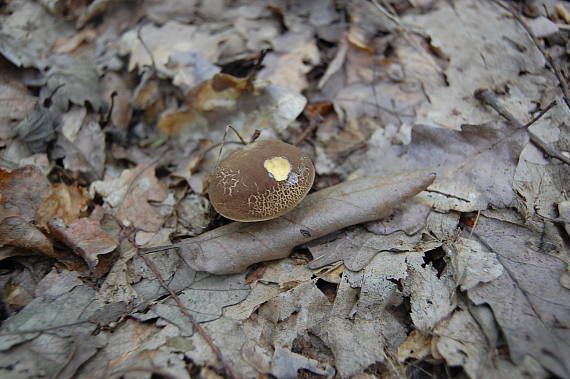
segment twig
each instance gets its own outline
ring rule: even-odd
[[[538,115],[533,118],[533,119],[523,126],[524,128],[528,128],[541,118],[552,108],[557,104],[556,100],[554,100],[545,108],[541,111],[540,111]]]
[[[144,49],[150,57],[153,70],[156,72],[158,71],[157,68],[155,60],[152,52],[142,37],[141,33],[142,25],[138,25],[140,26],[137,29],[137,38],[140,42]]]
[[[182,303],[180,299],[177,295],[165,282],[154,264],[147,255],[141,254],[141,257],[149,268],[153,273],[161,285],[170,295],[173,298],[181,312],[188,318],[195,329],[208,344],[223,366],[226,374],[228,378],[237,379],[238,377],[233,370],[213,340],[202,326],[196,321],[192,315]]]
[[[473,233],[476,228],[481,214],[481,210],[477,210],[477,212],[475,220],[472,227],[471,228],[470,235],[469,233],[469,238],[471,238]]]
[[[498,0],[491,0],[491,1],[507,11],[516,19],[525,30],[528,34],[535,45],[539,50],[553,70],[564,96],[566,104],[570,107],[570,90],[568,86],[568,83],[564,74],[556,62],[552,57],[548,51],[544,48],[532,30],[523,18],[519,15],[510,7],[504,4]]]
[[[548,144],[539,137],[526,129],[526,125],[521,122],[513,115],[501,105],[499,103],[498,99],[492,91],[485,89],[480,89],[475,92],[474,96],[481,102],[491,107],[504,118],[518,128],[525,129],[529,135],[531,142],[549,156],[560,160],[566,164],[570,165],[570,159],[558,151],[549,146]],[[546,112],[541,112],[542,116]]]
[[[317,128],[319,124],[319,122],[323,122],[323,118],[321,115],[317,115],[317,117],[309,118],[309,125],[297,139],[293,145],[297,146],[302,142],[308,138]],[[316,118],[320,119],[316,121]]]

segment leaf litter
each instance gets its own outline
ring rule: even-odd
[[[2,262],[1,374],[13,377],[199,376],[255,377],[259,375],[345,377],[415,376],[526,377],[570,376],[569,349],[568,199],[569,103],[567,83],[559,67],[566,65],[567,6],[551,1],[527,3],[521,16],[507,1],[380,1],[248,2],[232,6],[227,2],[140,1],[135,10],[120,2],[96,1],[88,3],[11,0],[0,5],[0,255]],[[317,174],[315,190],[296,210],[278,219],[256,224],[229,223],[211,213],[204,191],[229,123],[247,140],[259,129],[263,138],[277,138],[296,143],[314,158]],[[496,97],[496,104],[481,103],[475,92],[484,89]],[[221,154],[237,147],[228,133]],[[562,154],[554,159],[543,144]]]

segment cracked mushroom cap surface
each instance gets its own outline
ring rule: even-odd
[[[309,156],[297,147],[278,140],[262,140],[250,144],[229,154],[216,168],[211,176],[208,191],[210,201],[218,213],[227,218],[237,221],[248,222],[269,220],[287,213],[303,200],[313,184],[315,172],[313,164]]]

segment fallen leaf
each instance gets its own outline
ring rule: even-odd
[[[408,169],[427,169],[436,168],[437,178],[428,192],[423,193],[420,198],[440,211],[453,210],[467,212],[486,209],[491,206],[500,208],[512,206],[515,196],[513,185],[516,164],[523,147],[528,141],[526,131],[513,128],[505,123],[500,122],[493,125],[465,125],[461,131],[450,130],[425,126],[415,126],[412,132],[412,142],[408,145],[391,145],[379,131],[374,133],[369,142],[369,147],[361,168],[369,175],[375,174],[382,175],[390,174],[404,167]],[[382,161],[382,165],[375,164]]]
[[[570,292],[559,283],[560,277],[564,272],[566,265],[560,259],[541,253],[542,235],[520,226],[481,216],[473,234],[478,237],[480,242],[495,254],[504,268],[502,275],[493,281],[479,285],[467,291],[469,298],[477,304],[487,303],[493,310],[494,315],[504,334],[508,344],[511,358],[518,364],[528,355],[539,361],[545,368],[561,377],[568,376],[570,371],[566,357],[570,356],[570,347],[567,342],[570,322],[570,313],[567,308],[570,303]]]
[[[313,359],[307,358],[302,355],[293,352],[287,349],[277,348],[274,353],[272,361],[271,372],[276,378],[292,378],[290,379],[298,378],[299,373],[298,371],[302,369],[318,375],[326,375],[327,377],[331,377],[335,375],[335,369],[330,365],[321,363]]]
[[[46,81],[45,85],[42,89],[41,95],[45,97],[51,96],[56,107],[64,112],[69,108],[70,104],[75,104],[81,106],[85,106],[87,102],[96,110],[102,110],[104,105],[101,96],[100,80],[96,70],[94,61],[86,57],[75,57],[70,55],[63,54],[59,55],[51,55],[50,68],[46,74]]]
[[[406,235],[413,235],[420,231],[426,224],[428,216],[431,212],[431,208],[426,204],[419,201],[415,198],[413,198],[399,206],[395,209],[393,214],[383,220],[375,221],[365,224],[365,228],[372,233],[379,235],[389,235],[395,232],[402,231],[406,233]]]
[[[506,11],[492,2],[481,2],[474,0],[463,0],[456,5],[444,4],[435,11],[419,15],[408,15],[402,18],[404,22],[422,28],[429,37],[432,51],[439,51],[441,56],[446,60],[447,66],[442,71],[438,65],[430,65],[432,69],[445,75],[446,85],[441,85],[440,81],[425,80],[433,76],[415,71],[413,65],[418,61],[417,56],[404,56],[400,57],[409,78],[421,83],[429,99],[419,109],[415,123],[423,125],[442,126],[456,130],[465,124],[482,124],[498,118],[479,105],[472,95],[477,88],[495,88],[503,86],[509,86],[508,107],[514,115],[523,120],[533,106],[533,99],[540,98],[539,87],[532,84],[535,77],[539,76],[545,80],[552,77],[544,72],[545,68],[544,58],[531,42],[514,19],[505,15]],[[522,71],[531,75],[519,76]],[[488,29],[495,32],[491,35],[487,34]],[[517,46],[529,46],[522,50]]]
[[[397,356],[399,362],[403,362],[411,358],[417,360],[422,360],[431,354],[431,336],[426,335],[422,333],[418,330],[413,330],[403,343],[398,347]]]
[[[34,226],[21,217],[15,216],[12,216],[1,219],[0,223],[0,244],[4,244],[33,250],[50,257],[56,257],[51,241],[39,230]]]
[[[474,378],[482,377],[489,378],[521,377],[546,378],[548,374],[529,357],[519,365],[515,365],[509,360],[503,358],[496,350],[495,341],[490,341],[484,333],[482,329],[483,320],[476,318],[470,310],[459,310],[448,320],[444,321],[434,332],[436,336],[434,347],[450,366],[462,366],[469,377]],[[489,309],[484,308],[488,314],[487,319],[493,322],[492,314]]]
[[[15,80],[11,80],[9,73],[6,67],[0,63],[0,68],[5,76],[5,78],[0,79],[0,141],[5,140],[14,136],[14,129],[17,123],[32,112],[37,102],[37,98],[30,93],[25,86]]]
[[[105,144],[106,138],[99,124],[94,121],[89,121],[82,125],[70,141],[65,135],[60,135],[56,144],[63,150],[64,166],[69,170],[83,173],[91,180],[95,180],[101,178],[103,174],[105,162]]]
[[[291,258],[286,258],[280,260],[268,263],[263,269],[260,277],[256,278],[255,282],[251,286],[251,291],[245,300],[235,305],[224,308],[224,316],[238,320],[244,320],[250,317],[252,313],[256,310],[263,304],[283,292],[300,284],[312,280],[315,273],[303,264],[295,264]],[[248,275],[248,280],[252,277]]]
[[[178,110],[165,112],[160,119],[158,127],[168,135],[175,135],[180,143],[189,140],[196,140],[202,138],[217,142],[223,141],[227,126],[230,125],[246,138],[253,135],[256,130],[262,131],[264,138],[289,135],[288,128],[292,121],[296,119],[303,110],[307,102],[306,98],[294,90],[260,81],[251,83],[250,78],[238,78],[225,74],[216,74],[212,79],[205,82],[187,94],[185,106]],[[212,170],[216,160],[215,158],[202,165],[204,171]]]
[[[320,55],[313,35],[309,33],[299,33],[289,32],[277,37],[272,41],[273,47],[273,51],[267,54],[263,62],[264,68],[258,73],[258,78],[268,80],[273,84],[287,87],[295,90],[299,92],[303,91],[308,85],[306,75],[312,68],[320,63]]]
[[[288,255],[293,247],[310,241],[348,226],[385,217],[395,205],[425,189],[436,178],[432,173],[425,171],[402,174],[390,177],[369,177],[346,182],[309,195],[300,205],[289,213],[279,218],[259,223],[232,223],[190,239],[159,249],[178,248],[181,255],[188,265],[196,270],[219,274],[242,272],[250,265],[257,262],[282,258]],[[150,248],[149,251],[156,251],[158,248]]]
[[[104,99],[110,106],[112,103],[112,109],[110,121],[115,126],[119,128],[126,129],[130,124],[133,112],[130,102],[131,96],[131,91],[127,84],[128,82],[116,73],[110,72],[105,75],[102,80],[103,94]]]
[[[168,194],[163,186],[156,178],[154,166],[140,165],[132,169],[123,171],[119,177],[115,178],[107,178],[103,181],[99,181],[93,182],[90,189],[90,193],[99,193],[104,197],[104,201],[110,205],[114,210],[116,215],[124,225],[132,225],[138,229],[146,231],[156,231],[160,229],[167,215],[161,214],[160,209],[149,202],[161,202],[167,199]]]
[[[167,325],[161,328],[149,323],[141,323],[128,318],[121,329],[113,331],[102,331],[101,334],[107,338],[107,346],[95,356],[78,369],[77,376],[93,379],[103,376],[118,376],[123,375],[125,371],[130,371],[134,370],[138,373],[142,370],[149,373],[158,372],[175,378],[190,379],[186,366],[182,358],[184,354],[179,353],[179,348],[168,346],[168,341],[178,336],[179,329],[172,325]]]
[[[518,200],[515,204],[518,211],[536,228],[543,228],[545,218],[555,219],[559,216],[552,205],[566,201],[567,197],[564,190],[566,184],[570,178],[570,170],[555,160],[547,159],[542,151],[533,144],[529,142],[522,151],[515,171],[513,187],[518,195]],[[544,117],[529,127],[529,131],[538,136],[548,144],[561,151],[570,151],[570,131],[564,126],[569,116],[569,109],[561,98],[558,104],[551,109]]]
[[[387,32],[394,31],[397,26],[388,16],[388,15],[380,10],[376,3],[362,0],[352,1],[348,9],[350,16],[350,26],[348,32],[348,40],[357,47],[367,50],[371,50],[371,39],[376,36],[379,32]]]
[[[88,194],[86,190],[76,184],[68,186],[62,182],[52,186],[52,192],[39,206],[37,212],[38,224],[47,230],[47,223],[52,218],[61,218],[67,226],[79,218],[81,214],[87,210],[88,204]]]
[[[18,313],[3,322],[2,332],[15,332],[19,330],[39,329],[59,326],[86,320],[89,315],[96,310],[98,305],[93,299],[95,291],[87,286],[79,286],[70,290],[70,291],[55,298],[50,296],[40,297],[35,298],[32,302]],[[36,332],[32,333],[27,333],[7,335],[0,335],[0,351],[4,352],[14,346],[23,342],[35,339],[42,332]],[[89,333],[95,329],[95,325],[88,323],[83,323],[59,329],[55,334],[61,337],[72,336],[82,331]]]
[[[440,246],[448,233],[452,234],[457,224],[457,218],[447,214],[439,214],[432,211],[422,225],[422,231],[411,235],[399,229],[406,226],[405,222],[399,225],[394,222],[392,226],[395,230],[390,233],[371,233],[361,228],[350,229],[343,232],[331,241],[322,242],[314,246],[309,245],[309,250],[315,259],[308,266],[313,269],[341,261],[352,271],[360,271],[368,264],[373,257],[384,252],[415,252],[419,254],[431,250]],[[438,238],[433,238],[430,234],[434,235]],[[398,221],[397,217],[392,221]]]
[[[395,319],[387,313],[383,305],[373,308],[369,305],[385,299],[380,295],[379,297],[375,291],[362,291],[357,288],[358,284],[352,282],[352,275],[343,275],[331,310],[320,320],[310,328],[310,332],[319,337],[333,353],[336,368],[340,377],[349,377],[363,370],[367,367],[377,362],[383,362],[386,357],[384,350],[391,335],[405,332],[403,328],[394,323]],[[367,296],[366,303],[359,306],[359,295]],[[366,312],[370,309],[374,309],[374,315]],[[313,316],[318,320],[319,315]]]
[[[19,216],[29,222],[36,220],[36,213],[41,203],[50,195],[50,185],[44,174],[37,168],[33,166],[27,166],[11,171],[0,168],[0,208],[2,211],[0,218],[12,216]]]
[[[3,351],[0,357],[0,375],[4,377],[39,377],[47,375],[57,375],[63,379],[73,379],[76,370],[91,359],[98,351],[107,344],[104,338],[79,331],[74,337],[60,336],[54,333],[41,335],[26,343],[14,347],[8,351]]]
[[[33,111],[27,115],[27,117],[19,123],[15,130],[18,139],[24,143],[32,153],[46,153],[49,142],[50,144],[56,137],[55,130],[58,114],[37,104]]]
[[[444,244],[443,248],[450,253],[456,283],[460,285],[462,290],[468,290],[481,283],[491,282],[500,276],[503,272],[503,267],[499,262],[496,255],[487,249],[480,243],[474,240],[466,238],[459,238]]]
[[[80,256],[84,259],[92,272],[96,272],[96,267],[99,261],[99,255],[107,254],[113,251],[119,245],[117,241],[102,230],[99,221],[89,218],[80,218],[67,225],[61,219],[55,218],[49,221],[48,225],[51,233],[71,248]],[[100,277],[103,273],[98,273]]]
[[[410,316],[416,328],[424,333],[428,333],[443,319],[452,313],[457,304],[455,289],[455,284],[452,277],[445,273],[438,277],[438,271],[434,269],[432,265],[425,265],[425,267],[413,267],[405,284],[405,288],[411,295],[411,309]]]
[[[189,25],[170,20],[160,27],[150,23],[145,25],[139,30],[129,30],[121,37],[121,48],[123,55],[130,54],[128,71],[131,71],[138,67],[139,71],[143,70],[145,66],[153,65],[158,72],[174,79],[174,81],[187,91],[219,70],[209,62],[217,62],[220,50],[219,46],[225,39],[223,33],[213,34],[210,26],[206,24],[198,25]],[[189,60],[190,54],[195,58]],[[168,41],[167,45],[163,41]]]
[[[38,284],[35,291],[35,296],[58,297],[70,291],[76,287],[84,283],[79,278],[79,273],[73,271],[65,270],[58,271],[58,270],[54,268],[48,274],[44,276]]]
[[[67,53],[71,53],[84,43],[88,43],[94,40],[97,36],[97,32],[95,28],[91,27],[90,28],[86,28],[81,31],[77,33],[72,37],[67,40],[63,41],[59,41],[55,44],[53,48],[53,52],[59,54]]]
[[[51,14],[41,3],[18,0],[6,4],[5,10],[0,17],[0,24],[2,24],[2,31],[0,35],[0,53],[18,67],[35,67],[41,70],[47,68],[51,48],[58,39],[71,37],[75,33],[75,29],[63,19]]]

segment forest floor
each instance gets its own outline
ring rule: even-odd
[[[214,378],[218,377],[459,378],[570,378],[570,90],[568,84],[570,49],[570,3],[561,1],[437,0],[272,1],[188,0],[6,0],[0,1],[0,328],[0,376],[8,378]],[[259,140],[278,139],[295,145],[313,160],[316,175],[310,194],[295,210],[274,220],[243,224],[229,221],[212,210],[207,192],[209,176],[227,153],[240,145],[229,124],[247,141],[259,130]],[[150,250],[174,243],[176,248]]]

